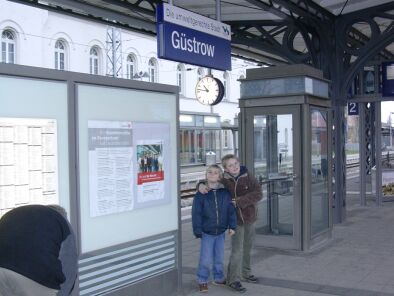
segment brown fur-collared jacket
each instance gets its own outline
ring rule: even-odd
[[[254,177],[250,175],[245,167],[241,165],[240,175],[236,177],[233,176],[227,172],[224,172],[223,178],[221,181],[227,190],[229,190],[233,199],[235,199],[236,203],[237,225],[250,224],[254,223],[257,219],[257,204],[262,198],[262,194],[261,187],[258,181]]]

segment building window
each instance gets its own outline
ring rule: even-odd
[[[225,90],[224,96],[224,100],[228,101],[230,97],[229,95],[230,93],[230,76],[228,72],[227,71],[223,73],[223,78],[224,92]]]
[[[177,69],[177,85],[179,86],[179,90],[180,94],[184,94],[184,77],[185,69],[184,65],[180,64],[178,64]]]
[[[220,162],[221,158],[221,141],[220,130],[204,130],[204,140],[205,154],[210,151],[215,153],[216,155],[216,162]],[[204,159],[204,162],[206,162],[206,159]]]
[[[221,147],[220,143],[221,139],[220,134],[221,130],[213,130],[191,129],[180,129],[180,165],[200,164],[206,162],[206,152],[214,152],[216,156],[215,162],[220,162],[221,156]]]
[[[90,74],[93,74],[98,75],[99,73],[99,49],[96,47],[92,47],[90,51]]]
[[[133,79],[135,74],[136,74],[136,59],[134,55],[133,54],[129,54],[127,58],[126,65],[127,80],[128,79]]]
[[[5,30],[2,32],[1,45],[2,54],[1,57],[1,62],[6,63],[15,63],[15,48],[16,44],[15,43],[15,36],[13,32],[9,30]]]
[[[201,163],[203,159],[196,159],[196,135],[195,130],[180,130],[180,160],[181,164],[185,165],[186,164],[190,164]],[[202,152],[201,155],[202,157]]]
[[[55,69],[60,70],[65,70],[66,48],[64,41],[60,40],[57,40],[55,44]]]
[[[151,58],[149,61],[148,65],[149,81],[150,82],[157,82],[157,62],[155,58]]]

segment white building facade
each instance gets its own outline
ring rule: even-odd
[[[124,79],[135,79],[166,84],[178,85],[180,89],[180,119],[181,165],[204,163],[206,152],[211,151],[216,152],[218,161],[223,153],[235,152],[235,134],[230,130],[221,129],[221,124],[232,125],[238,111],[238,101],[240,90],[240,84],[238,79],[245,77],[246,68],[256,66],[256,64],[232,57],[232,71],[220,71],[212,70],[212,74],[223,82],[226,92],[225,97],[221,103],[215,106],[208,106],[200,104],[195,98],[195,86],[198,79],[208,74],[208,69],[196,66],[164,60],[157,58],[157,43],[155,37],[124,29],[114,28],[118,35],[113,40],[109,40],[107,35],[111,33],[113,29],[103,24],[7,1],[0,0],[1,62],[85,73],[96,75],[109,75]],[[117,47],[118,63],[114,71],[112,60],[114,56],[110,51],[113,45]]]

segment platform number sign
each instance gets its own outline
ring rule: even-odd
[[[352,102],[350,103],[348,103],[348,115],[359,115],[359,108],[358,103]]]

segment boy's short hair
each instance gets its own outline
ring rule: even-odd
[[[236,159],[239,163],[239,159],[236,155],[232,154],[228,154],[224,156],[224,158],[223,156],[221,160],[222,164],[223,167],[226,168],[227,161],[231,159]]]
[[[219,171],[219,175],[221,179],[223,176],[223,171],[222,169],[219,165],[215,164],[211,164],[213,165],[209,165],[206,170],[206,173],[209,169],[214,168],[212,169],[216,169]]]

